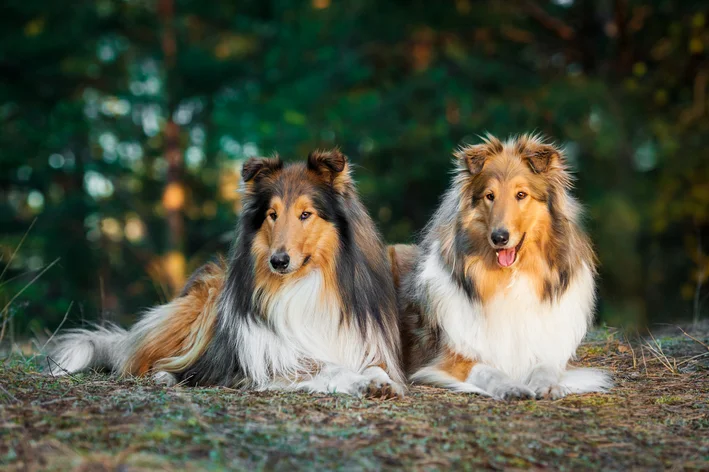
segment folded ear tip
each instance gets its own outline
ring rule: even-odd
[[[310,168],[315,169],[323,165],[335,172],[342,172],[345,168],[347,161],[347,157],[337,148],[325,151],[321,150],[316,150],[309,153],[308,158],[308,164]]]
[[[542,173],[548,171],[552,165],[553,162],[559,160],[561,155],[559,151],[554,148],[550,147],[548,148],[534,151],[529,153],[525,156],[533,172],[538,173]]]
[[[342,172],[344,169],[347,162],[347,158],[339,149],[335,149],[332,151],[333,157],[332,161],[333,165],[333,169],[337,172]]]
[[[273,171],[283,168],[283,164],[279,156],[272,158],[263,158],[251,157],[244,162],[242,166],[242,179],[246,182],[253,180],[261,171],[266,169]]]
[[[461,146],[453,152],[454,157],[463,164],[470,174],[475,175],[481,172],[484,165],[490,153],[485,144],[481,145],[469,145]]]
[[[252,157],[247,160],[243,163],[241,172],[243,181],[247,182],[253,179],[254,175],[255,176],[264,164],[257,159]]]

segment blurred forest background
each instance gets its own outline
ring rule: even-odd
[[[0,298],[3,333],[28,334],[55,329],[69,309],[67,327],[87,320],[132,321],[139,310],[170,298],[190,271],[229,246],[240,210],[238,187],[240,164],[250,156],[279,153],[286,159],[301,159],[313,148],[339,145],[355,164],[361,194],[389,243],[411,241],[428,220],[450,178],[452,148],[487,131],[500,135],[537,130],[564,145],[578,177],[577,193],[588,209],[587,223],[601,260],[599,320],[612,325],[635,327],[707,317],[709,289],[703,288],[709,265],[709,6],[706,1],[560,0],[341,1],[243,0],[80,0],[70,1],[5,0],[0,10]]]

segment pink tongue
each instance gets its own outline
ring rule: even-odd
[[[509,267],[514,263],[516,255],[516,248],[515,247],[507,249],[502,249],[498,251],[498,263],[503,267]]]

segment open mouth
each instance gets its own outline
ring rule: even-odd
[[[501,267],[508,267],[512,266],[516,262],[517,254],[521,247],[525,239],[526,233],[524,233],[520,241],[515,247],[496,250],[496,254],[498,263]]]

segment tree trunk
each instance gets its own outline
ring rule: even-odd
[[[172,295],[178,293],[185,281],[185,261],[184,248],[185,244],[184,215],[185,192],[183,180],[183,158],[180,143],[180,126],[172,120],[176,105],[173,71],[176,59],[177,45],[174,27],[174,0],[160,0],[159,9],[162,26],[162,49],[164,57],[165,77],[165,87],[167,99],[167,123],[164,131],[165,155],[168,165],[166,186],[163,195],[163,205],[166,211],[167,231],[166,249],[163,259],[163,266],[166,280]]]

